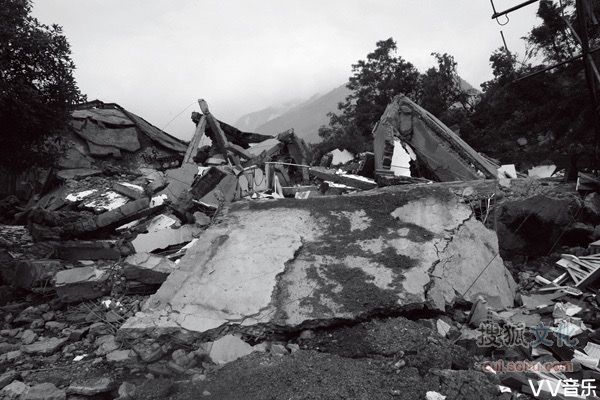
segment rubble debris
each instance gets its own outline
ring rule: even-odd
[[[136,200],[140,198],[144,195],[144,190],[141,186],[125,182],[115,182],[113,185],[113,190],[120,194],[128,197],[131,199]]]
[[[97,240],[95,241],[62,241],[56,246],[55,255],[58,259],[75,261],[80,260],[117,260],[121,257],[121,253],[117,246],[115,241],[109,240]]]
[[[170,246],[190,242],[199,232],[199,228],[194,226],[185,225],[177,229],[167,228],[160,230],[146,233],[138,235],[132,242],[133,247],[137,253],[148,253],[160,249],[164,249]]]
[[[107,377],[102,377],[95,379],[89,379],[82,382],[77,382],[70,385],[67,390],[67,393],[85,396],[91,396],[112,391],[115,387],[115,382],[111,378]]]
[[[57,388],[54,384],[47,382],[32,386],[28,391],[23,400],[66,400],[66,392],[63,390]]]
[[[370,179],[366,178],[362,176],[350,174],[339,174],[334,170],[327,169],[320,167],[311,167],[309,171],[310,175],[326,181],[330,181],[347,185],[353,187],[361,189],[366,190],[372,189],[377,187],[377,183]]]
[[[180,261],[178,270],[174,271],[135,317],[129,319],[120,329],[123,334],[157,334],[182,329],[197,332],[206,332],[224,325],[244,322],[244,326],[259,324],[294,327],[306,322],[353,318],[383,309],[400,309],[429,301],[434,308],[443,310],[457,299],[457,293],[471,300],[483,295],[493,305],[508,307],[513,305],[516,285],[497,254],[497,237],[476,220],[468,206],[460,203],[446,188],[431,185],[403,190],[400,186],[379,194],[346,197],[344,213],[335,213],[337,201],[333,198],[307,199],[289,206],[279,200],[260,205],[235,204],[220,224],[210,227]],[[335,251],[336,243],[343,243],[343,254]],[[402,260],[402,274],[397,273],[397,259]],[[333,229],[336,233],[335,240],[328,233]],[[386,229],[395,234],[381,236]],[[451,241],[445,232],[453,232]],[[482,275],[482,270],[486,264],[490,264]],[[390,254],[383,258],[377,254]]]
[[[102,171],[98,169],[80,168],[72,169],[61,170],[57,172],[57,177],[63,180],[79,179],[81,178],[98,175],[102,174]]]
[[[251,345],[248,344],[235,335],[226,335],[212,343],[209,354],[210,359],[216,364],[219,365],[225,364],[247,355],[254,351]]]
[[[52,355],[63,347],[67,342],[69,338],[60,338],[53,337],[41,339],[31,344],[22,346],[23,352],[27,354]]]
[[[129,280],[137,281],[146,284],[159,284],[163,283],[170,273],[177,269],[177,265],[168,259],[166,258],[149,253],[137,253],[127,257],[125,260],[126,265],[123,269],[124,276]]]
[[[56,273],[63,268],[60,261],[56,260],[15,260],[8,265],[0,270],[0,276],[4,282],[8,283],[15,287],[30,290],[34,288],[40,288],[49,286],[49,282],[53,279]]]
[[[563,254],[560,260],[555,263],[565,269],[577,287],[583,289],[593,283],[600,278],[600,254],[594,254],[596,255],[578,257],[571,255]]]
[[[108,271],[92,266],[80,267],[59,271],[55,277],[55,288],[57,296],[64,302],[79,302],[83,300],[93,299],[97,298],[110,291],[110,287],[107,286],[108,275]]]
[[[395,138],[397,138],[408,144],[417,156],[417,161],[438,181],[474,180],[483,178],[496,179],[498,167],[474,150],[457,135],[434,116],[403,95],[395,97],[388,106],[374,130],[374,147],[376,175],[386,175],[392,174],[391,169]]]
[[[28,391],[29,391],[30,387],[21,381],[15,380],[3,388],[0,392],[2,397],[10,400],[16,400],[25,396],[26,396]]]

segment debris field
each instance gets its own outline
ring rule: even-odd
[[[568,379],[600,385],[600,180],[583,172],[575,184],[560,177],[530,178],[475,151],[440,121],[406,97],[398,95],[388,107],[374,130],[373,152],[347,156],[337,167],[332,153],[314,161],[309,147],[290,129],[274,137],[242,131],[215,118],[204,99],[191,117],[195,133],[189,144],[171,136],[116,104],[95,101],[80,105],[72,113],[71,129],[64,136],[69,144],[56,169],[37,171],[0,202],[0,398],[13,399],[410,399],[487,399],[568,398]],[[403,173],[393,167],[400,150],[412,156]]]

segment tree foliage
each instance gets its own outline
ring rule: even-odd
[[[70,105],[83,99],[73,76],[74,64],[70,56],[70,46],[59,25],[48,26],[41,23],[31,15],[31,0],[0,0],[0,163],[7,168],[18,170],[33,164],[48,162],[51,154],[44,150],[44,139],[50,135],[62,131],[68,122]]]
[[[572,143],[584,143],[591,151],[594,128],[590,97],[581,61],[570,62],[553,70],[523,79],[518,79],[546,66],[567,60],[580,51],[565,20],[577,30],[575,11],[572,0],[562,0],[564,8],[549,0],[541,0],[537,14],[541,21],[525,38],[529,49],[523,62],[518,62],[515,54],[508,53],[503,49],[499,49],[490,56],[493,78],[482,85],[484,92],[480,102],[469,119],[469,126],[462,131],[467,141],[476,148],[506,163],[516,163],[523,169],[540,162],[549,161],[562,165],[566,163]],[[591,42],[598,39],[597,33],[591,30]]]
[[[377,42],[374,51],[368,54],[365,60],[360,60],[351,66],[353,74],[349,79],[347,86],[352,92],[338,107],[339,113],[329,113],[330,125],[320,129],[319,134],[324,141],[315,148],[317,157],[335,148],[347,149],[353,152],[372,150],[372,129],[395,95],[403,94],[420,103],[437,115],[441,115],[456,103],[469,106],[468,97],[462,89],[453,57],[447,54],[432,53],[438,65],[429,69],[422,75],[415,66],[397,54],[397,46],[393,38]]]

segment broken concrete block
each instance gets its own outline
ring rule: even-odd
[[[138,199],[144,196],[144,190],[141,186],[125,182],[115,182],[112,187],[117,193],[121,194],[130,198],[134,200]]]
[[[109,292],[110,288],[106,283],[108,276],[107,271],[99,269],[93,266],[88,266],[64,270],[57,273],[55,279],[55,288],[57,296],[64,302],[76,302],[93,299],[97,298]]]
[[[89,151],[90,155],[103,157],[106,156],[111,156],[117,158],[121,158],[123,153],[117,148],[112,146],[108,146],[98,145],[90,141],[86,141]]]
[[[138,133],[136,127],[130,127],[114,129],[107,126],[101,126],[90,120],[86,120],[86,123],[79,129],[75,129],[75,132],[86,140],[100,146],[113,147],[131,152],[134,152],[140,149],[141,145],[138,139]]]
[[[98,378],[87,379],[83,381],[74,383],[69,386],[67,390],[68,394],[75,394],[85,396],[91,396],[96,395],[101,393],[105,393],[109,392],[115,388],[115,383],[113,379],[109,377],[102,377]]]
[[[62,348],[67,342],[69,338],[57,338],[53,337],[51,338],[44,338],[36,342],[29,345],[24,345],[22,348],[23,351],[28,354],[41,355],[47,356],[53,354]]]
[[[177,269],[177,265],[168,259],[163,257],[148,253],[137,253],[127,257],[125,260],[126,265],[124,266],[123,271],[124,276],[129,280],[133,280],[147,284],[160,284],[164,282],[170,273]]]
[[[62,390],[57,388],[54,384],[50,383],[43,383],[32,386],[29,390],[23,400],[66,400],[66,392]]]
[[[96,355],[105,355],[119,349],[120,345],[117,343],[114,335],[104,335],[96,338],[95,345],[98,347],[95,352]]]
[[[214,342],[210,351],[209,357],[215,364],[220,365],[225,364],[247,355],[254,351],[252,346],[242,340],[238,337],[230,334],[223,337]]]
[[[4,388],[4,387],[20,377],[20,373],[16,371],[7,371],[0,375],[0,389]]]
[[[228,174],[222,170],[215,167],[211,167],[201,176],[194,181],[190,191],[194,199],[200,199],[213,190]]]
[[[200,232],[199,228],[194,226],[185,225],[177,229],[171,229],[169,228],[154,232],[139,235],[131,242],[136,252],[140,253],[147,252],[151,252],[158,249],[163,249],[173,245],[189,242]]]
[[[120,250],[116,246],[115,241],[105,240],[98,240],[94,241],[66,241],[60,242],[56,249],[56,257],[63,260],[77,261],[78,260],[118,260],[121,256]]]
[[[222,326],[244,322],[240,329],[254,325],[291,328],[308,323],[328,324],[341,319],[353,319],[384,311],[389,312],[422,306],[427,303],[440,311],[462,298],[472,302],[481,296],[490,303],[508,307],[514,304],[516,284],[497,253],[498,247],[496,235],[476,219],[470,207],[459,200],[447,185],[433,184],[428,186],[390,187],[378,192],[348,196],[342,206],[336,198],[325,197],[298,201],[278,200],[265,203],[234,203],[222,221],[203,232],[159,290],[143,305],[142,310],[124,324],[120,330],[148,334],[183,330],[209,332]]]
[[[78,179],[86,177],[98,175],[102,174],[102,171],[97,169],[77,168],[75,169],[69,169],[61,170],[57,172],[57,177],[65,181],[73,179]]]
[[[113,363],[124,363],[135,362],[137,357],[134,351],[126,349],[121,350],[115,350],[107,354],[106,355],[106,361]]]
[[[148,224],[146,228],[147,232],[156,232],[168,228],[176,228],[180,226],[181,222],[176,217],[163,214],[160,214],[153,218]]]
[[[209,225],[212,221],[210,217],[209,217],[205,214],[201,212],[198,211],[193,214],[194,220],[196,225],[201,227]]]
[[[150,204],[150,200],[147,198],[143,198],[128,203],[118,208],[106,212],[97,216],[96,219],[96,223],[99,228],[107,227],[115,224],[120,225],[130,221],[123,221],[128,217],[135,214],[140,211],[147,208]]]
[[[22,399],[26,395],[30,388],[31,387],[20,381],[15,380],[3,388],[0,392],[0,394],[3,399],[12,400]]]
[[[177,202],[184,194],[188,193],[194,181],[195,177],[198,172],[198,167],[194,164],[186,163],[179,168],[167,170],[165,174],[165,178],[168,183],[167,187],[158,194],[166,194],[173,203]]]

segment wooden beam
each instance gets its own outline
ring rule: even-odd
[[[215,117],[211,114],[209,110],[208,105],[204,99],[199,99],[198,101],[202,112],[206,118],[209,125],[214,135],[217,147],[220,153],[227,159],[231,159],[236,166],[242,168],[238,158],[236,157],[230,157],[227,151],[228,145],[228,141],[224,133]]]
[[[201,140],[204,134],[207,121],[205,116],[203,115],[200,120],[196,126],[195,132],[192,138],[184,156],[183,163],[193,163],[193,158],[196,153]]]

